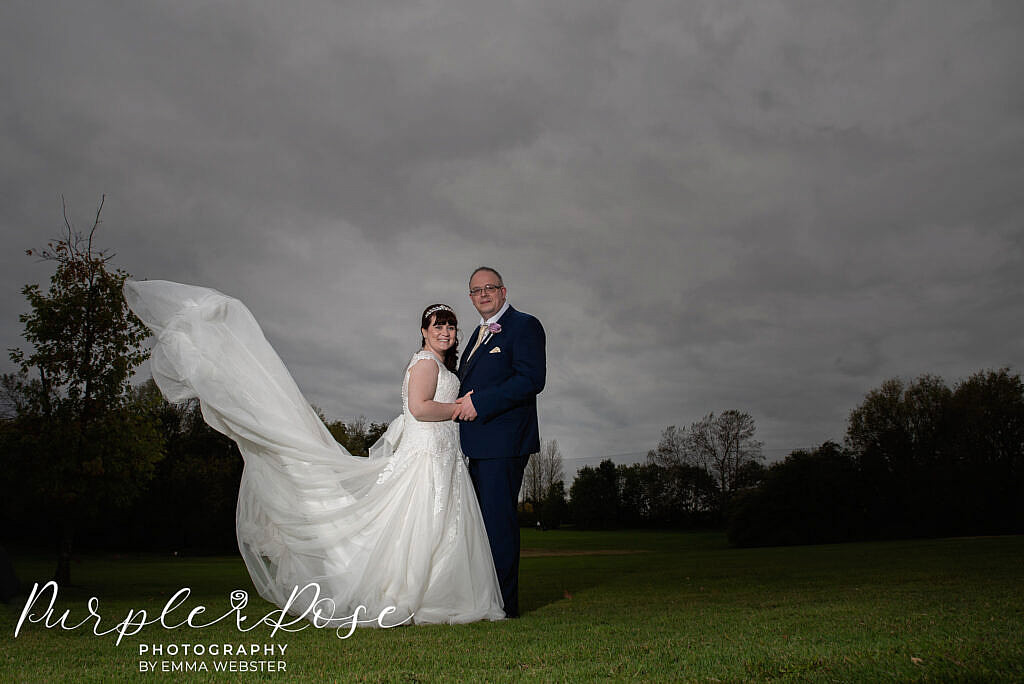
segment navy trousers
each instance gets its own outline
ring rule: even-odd
[[[520,535],[517,510],[518,497],[529,456],[512,458],[469,459],[469,470],[480,506],[503,598],[505,614],[509,617],[519,617],[518,594],[518,583],[520,544]]]

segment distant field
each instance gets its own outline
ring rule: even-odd
[[[87,626],[71,632],[27,624],[15,640],[13,632],[25,598],[0,608],[0,681],[399,681],[504,680],[857,681],[1024,681],[1024,537],[969,538],[761,549],[732,549],[719,533],[525,531],[524,536],[522,619],[500,623],[360,630],[344,641],[331,630],[306,630],[270,638],[266,626],[244,634],[228,621],[203,629],[149,627],[115,646],[116,635],[96,637]],[[104,625],[118,623],[131,608],[159,612],[171,595],[186,585],[194,591],[182,610],[204,604],[209,617],[227,612],[229,592],[243,588],[253,594],[244,612],[255,621],[274,608],[254,595],[241,559],[106,555],[82,558],[73,568],[75,587],[61,588],[59,608],[71,610],[69,624],[86,618],[88,597],[97,596]],[[140,656],[140,645],[204,644],[287,645],[284,657]],[[217,661],[283,660],[285,672],[212,672]],[[52,571],[50,559],[15,557],[18,574],[30,587],[33,578],[47,579]],[[146,659],[196,667],[195,673],[139,673],[139,662]]]

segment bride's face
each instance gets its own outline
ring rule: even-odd
[[[457,329],[455,325],[451,323],[438,323],[436,315],[431,316],[431,323],[428,327],[421,330],[425,343],[424,348],[429,350],[443,358],[445,352],[455,344]]]

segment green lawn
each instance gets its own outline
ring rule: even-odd
[[[13,638],[24,598],[0,609],[0,681],[340,681],[528,680],[835,681],[1024,681],[1024,537],[969,538],[761,549],[732,549],[719,533],[587,532],[524,530],[523,546],[535,551],[521,560],[523,618],[500,623],[363,630],[343,641],[333,631],[308,629],[270,639],[267,627],[243,635],[227,621],[208,628],[167,631],[155,624],[115,645],[116,635],[96,637],[87,626],[72,632],[31,623]],[[75,587],[62,588],[59,608],[71,610],[70,624],[85,618],[88,597],[100,597],[99,612],[112,627],[131,608],[157,612],[176,590],[188,585],[194,592],[185,607],[207,606],[209,616],[225,613],[232,589],[252,590],[242,562],[235,558],[179,558],[129,555],[84,557],[74,567]],[[169,674],[139,673],[139,644],[251,644],[287,644],[284,673]],[[48,559],[15,557],[22,581],[48,577],[53,567]],[[273,608],[253,595],[245,613],[256,620]],[[150,659],[212,664],[226,658],[166,656]],[[543,553],[610,551],[630,553],[537,555]]]

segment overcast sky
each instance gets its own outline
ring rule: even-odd
[[[937,373],[952,383],[982,368],[1023,365],[1024,344],[1024,3],[955,0],[912,2],[682,2],[450,0],[337,2],[120,2],[5,0],[0,6],[0,147],[2,347],[19,346],[24,283],[45,283],[53,267],[23,254],[61,234],[61,193],[78,228],[88,228],[101,195],[108,196],[98,239],[133,276],[211,286],[248,304],[308,398],[331,418],[388,420],[399,412],[401,371],[419,343],[418,316],[427,303],[451,302],[467,329],[477,318],[466,293],[469,271],[484,263],[502,271],[513,306],[539,316],[548,334],[548,382],[540,401],[542,438],[558,440],[569,471],[612,454],[620,463],[641,459],[667,425],[687,425],[709,412],[735,408],[752,413],[769,460],[844,435],[847,413],[887,377]]]

